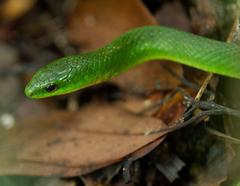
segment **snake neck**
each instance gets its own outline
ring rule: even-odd
[[[138,64],[152,60],[161,60],[161,59],[173,61],[192,67],[202,70],[218,74],[236,77],[240,77],[240,67],[239,63],[231,63],[235,61],[239,61],[240,57],[240,47],[235,44],[231,44],[206,38],[189,33],[170,28],[155,26],[147,26],[142,28],[133,30],[125,34],[102,49],[98,55],[106,60],[103,64],[105,64],[108,70],[111,69],[113,74],[119,74]]]
[[[151,60],[164,59],[173,61],[206,71],[224,75],[228,75],[230,74],[234,77],[240,77],[240,65],[234,64],[234,66],[228,65],[228,61],[236,61],[240,59],[240,50],[238,46],[233,44],[229,44],[222,42],[209,39],[180,31],[174,29],[156,26],[148,26],[142,28],[133,30],[125,34],[103,48],[93,52],[84,55],[84,64],[80,61],[81,71],[88,71],[89,76],[85,77],[87,86],[107,80],[124,72],[138,64]]]

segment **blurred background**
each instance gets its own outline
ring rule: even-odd
[[[222,185],[240,185],[239,177],[240,173],[240,132],[239,119],[228,116],[220,116],[212,117],[167,135],[159,134],[148,137],[135,137],[131,132],[145,132],[150,129],[155,129],[170,125],[181,118],[185,108],[182,95],[176,92],[176,88],[182,88],[191,95],[194,96],[207,75],[203,72],[165,61],[154,61],[140,65],[135,68],[108,82],[70,94],[41,100],[30,100],[24,96],[24,87],[36,70],[55,59],[65,56],[94,50],[104,46],[123,33],[133,28],[148,25],[161,25],[170,27],[223,41],[225,41],[231,32],[232,26],[240,10],[240,0],[124,0],[120,1],[110,0],[1,0],[0,6],[0,186],[69,186],[126,185],[125,181],[132,180],[128,185],[209,185],[213,186]],[[210,83],[207,91],[214,95],[216,102],[231,108],[239,109],[240,103],[239,95],[240,91],[239,80],[215,76]],[[127,168],[128,172],[122,175],[122,167]],[[130,132],[125,137],[117,134],[125,132]],[[140,118],[135,114],[140,112],[144,114]],[[207,93],[203,99],[208,100]]]

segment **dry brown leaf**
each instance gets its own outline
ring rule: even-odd
[[[173,76],[165,67],[171,68],[176,74],[181,77],[183,75],[183,71],[181,65],[175,63],[164,61],[151,61],[153,62],[148,62],[140,65],[134,68],[133,68],[119,76],[113,79],[113,82],[117,83],[120,86],[131,92],[143,94],[147,94],[155,90],[169,90],[174,88],[180,85],[180,81],[174,77]]]
[[[69,37],[74,43],[80,46],[81,50],[87,51],[96,49],[105,45],[124,32],[132,28],[147,25],[156,25],[157,21],[148,11],[141,1],[137,0],[126,0],[120,1],[104,0],[100,1],[96,0],[91,0],[85,1],[81,0],[78,3],[72,14],[70,14],[69,25]],[[139,93],[146,93],[150,92],[156,88],[165,89],[170,89],[179,85],[179,81],[174,78],[170,73],[163,68],[161,63],[157,62],[153,62],[150,64],[143,64],[116,78],[113,81],[123,88],[129,91]],[[178,75],[182,76],[182,70],[181,66],[177,64],[165,64],[166,65],[174,70]]]
[[[182,94],[180,93],[178,93],[173,96],[173,97],[166,101],[154,115],[155,117],[159,118],[163,121],[168,124],[170,124],[174,123],[180,119],[185,111],[186,108],[184,104],[183,105],[184,99],[184,98]],[[193,96],[193,90],[186,90],[186,91],[191,93]]]
[[[85,51],[92,50],[102,47],[124,32],[132,28],[146,25],[150,25],[157,24],[155,20],[140,1],[136,0],[124,0],[120,1],[104,0],[98,1],[100,0],[80,0],[75,8],[73,12],[70,16],[69,25],[69,36],[71,40],[75,43],[80,45],[81,49]]]
[[[163,134],[157,134],[148,136],[138,135],[134,135],[134,133],[143,133],[147,131],[166,127],[161,121],[150,117],[138,116],[128,112],[114,105],[97,104],[93,104],[84,108],[78,112],[51,112],[48,116],[35,118],[24,122],[21,127],[7,131],[1,131],[0,152],[0,175],[13,174],[19,174],[49,176],[49,175],[68,176],[73,176],[85,174],[119,161],[126,156],[133,153],[157,140],[158,145],[164,138]],[[139,153],[143,155],[147,150]]]

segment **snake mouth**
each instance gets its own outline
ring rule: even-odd
[[[32,81],[30,81],[26,86],[24,90],[24,92],[27,97],[32,99],[41,98],[41,96],[39,96],[36,92],[36,87],[32,85],[34,85]]]
[[[27,97],[32,98],[34,93],[33,90],[29,84],[27,84],[25,88],[24,92]]]

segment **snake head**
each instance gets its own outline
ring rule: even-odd
[[[27,85],[25,89],[25,95],[30,98],[43,98],[48,97],[65,94],[87,87],[100,82],[98,75],[96,72],[95,65],[91,65],[93,61],[92,59],[99,59],[95,57],[94,58],[92,53],[87,53],[79,55],[63,57],[41,68],[35,73],[30,81]]]
[[[39,69],[33,76],[31,80],[27,85],[25,89],[25,94],[27,97],[34,98],[41,98],[53,96],[58,95],[60,95],[68,91],[66,88],[69,89],[69,85],[67,86],[68,83],[71,77],[72,67],[65,61],[67,61],[66,57],[61,59],[57,60]]]

